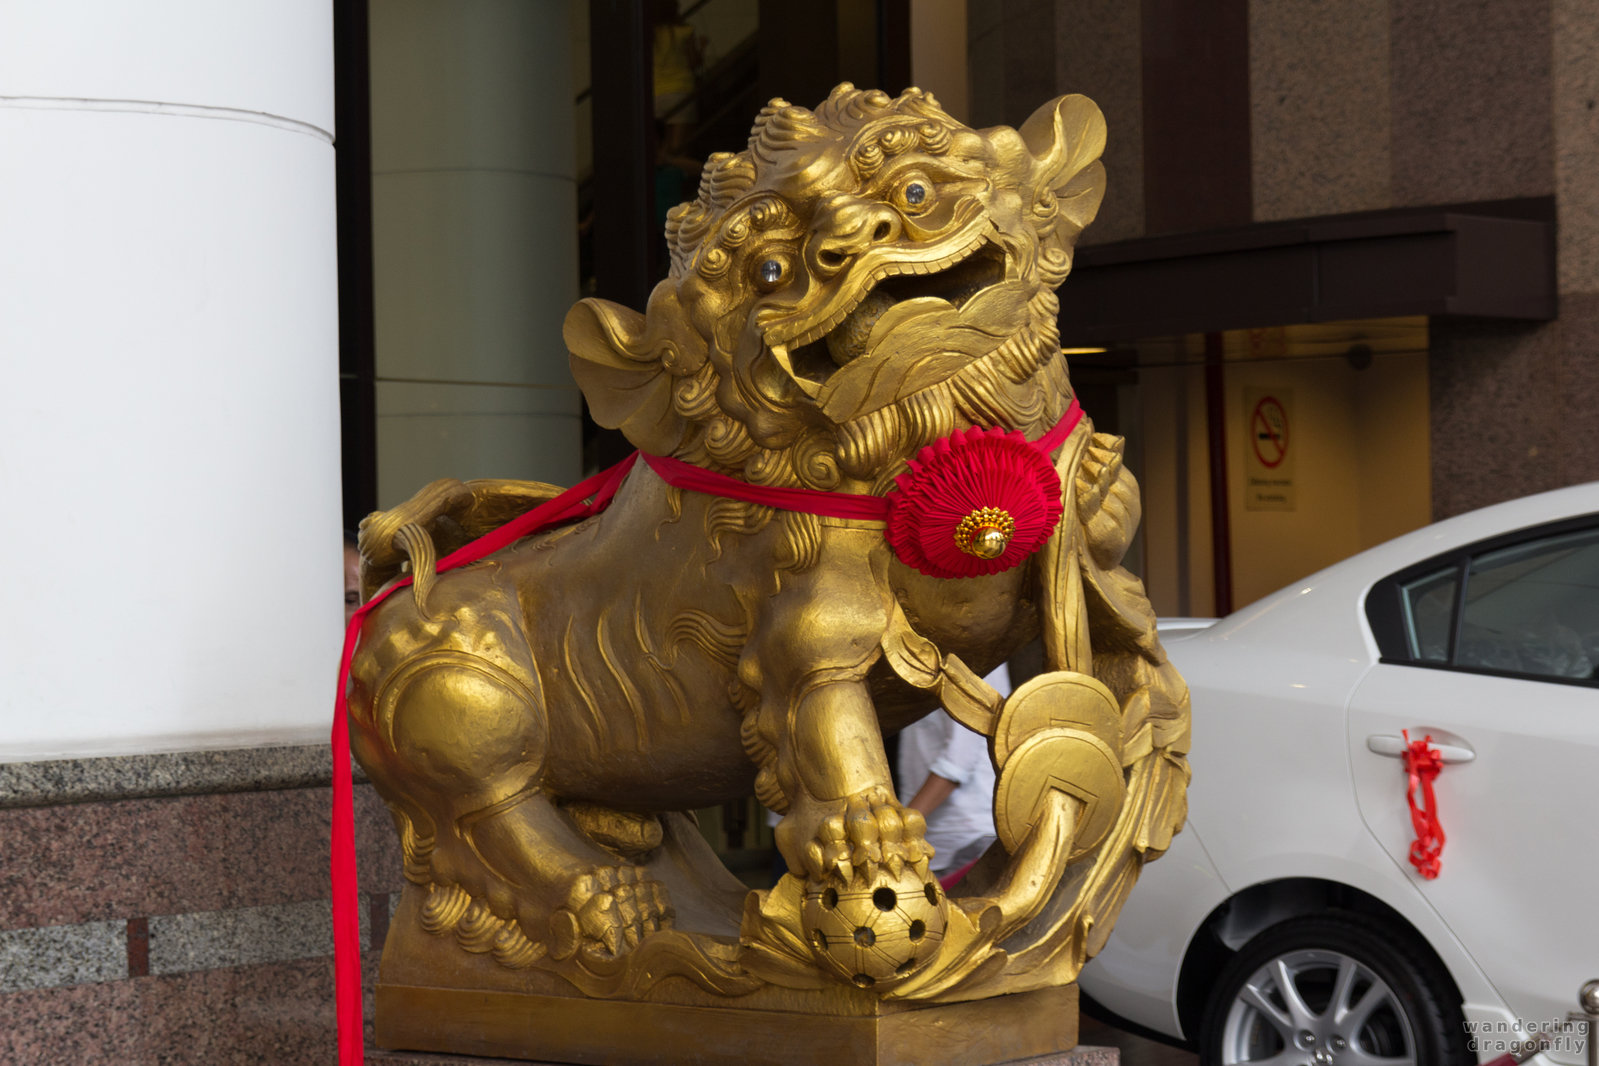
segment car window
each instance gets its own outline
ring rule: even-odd
[[[1468,569],[1463,610],[1454,661],[1459,666],[1557,678],[1590,679],[1599,676],[1599,531],[1587,529],[1480,554],[1472,559]]]
[[[1509,532],[1421,560],[1374,583],[1367,595],[1364,612],[1382,662],[1506,675],[1599,687],[1599,513],[1555,520],[1543,526]]]
[[[1405,633],[1410,658],[1417,661],[1448,663],[1458,580],[1458,566],[1451,566],[1404,583],[1400,587]]]

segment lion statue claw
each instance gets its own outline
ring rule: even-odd
[[[902,807],[889,791],[880,785],[839,803],[824,806],[834,811],[822,818],[815,831],[807,834],[803,827],[813,820],[793,811],[779,829],[780,852],[801,854],[803,863],[802,873],[809,882],[851,883],[858,875],[870,882],[885,867],[897,878],[907,866],[925,877],[933,851],[924,839],[925,821],[920,812]],[[789,844],[791,836],[804,836],[803,844]]]
[[[1102,942],[1141,863],[1163,851],[1184,820],[1187,690],[1166,661],[1142,587],[1119,565],[1138,521],[1137,491],[1115,438],[1095,433],[1075,401],[1056,333],[1056,294],[1102,195],[1104,120],[1082,96],[1050,102],[1020,128],[967,129],[916,88],[894,97],[841,84],[814,112],[776,99],[759,114],[747,150],[710,157],[696,198],[668,215],[672,268],[642,313],[592,298],[575,305],[564,328],[573,369],[597,421],[622,430],[640,451],[598,514],[541,528],[467,565],[442,569],[440,559],[560,494],[554,486],[502,481],[441,481],[362,524],[363,582],[369,596],[408,575],[413,595],[387,597],[366,615],[348,689],[353,750],[394,816],[422,930],[509,971],[550,972],[591,996],[646,996],[675,976],[722,995],[846,982],[881,997],[939,1001],[1064,984]],[[882,737],[933,711],[991,738],[1000,840],[952,900],[931,877],[923,816],[895,800]],[[750,892],[719,866],[685,812],[753,795],[782,817],[775,834],[789,873],[771,892]],[[1034,637],[1044,644],[1047,673],[1003,700],[979,677]],[[423,943],[391,932],[390,953]]]

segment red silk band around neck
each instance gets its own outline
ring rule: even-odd
[[[676,488],[746,501],[782,510],[846,519],[887,520],[891,502],[884,496],[756,485],[673,458],[639,453],[652,470],[666,482]],[[1082,410],[1074,397],[1066,411],[1052,429],[1030,445],[1046,455],[1063,443],[1081,419]]]

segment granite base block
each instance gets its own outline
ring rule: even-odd
[[[330,789],[317,788],[100,802],[0,810],[0,852],[27,860],[0,864],[0,930],[303,903],[327,897]],[[390,892],[402,887],[401,858],[388,812],[368,784],[356,788],[358,860],[365,892]]]
[[[133,799],[325,787],[331,782],[331,749],[327,744],[158,753],[11,763],[0,763],[0,808],[52,806]],[[355,780],[365,781],[359,769]]]
[[[128,976],[126,923],[111,921],[69,926],[0,931],[0,994],[37,988],[74,985],[115,980]]]
[[[0,1061],[19,1064],[116,1063],[120,1066],[301,1066],[327,1062],[336,1043],[331,959],[324,958],[260,966],[225,969],[0,995]]]
[[[327,754],[321,749],[266,749],[228,753],[191,753],[9,765],[0,774],[0,849],[17,860],[0,864],[0,1064],[23,1066],[113,1063],[123,1066],[311,1066],[332,1061],[336,1048],[327,870],[330,796]],[[355,793],[365,943],[381,942],[401,876],[398,846],[386,809],[367,783]],[[372,1009],[378,951],[363,956],[368,1016]]]

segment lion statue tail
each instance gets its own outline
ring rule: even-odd
[[[566,491],[559,486],[538,482],[497,479],[456,480],[444,479],[432,482],[396,508],[372,513],[360,523],[358,545],[361,556],[361,587],[363,603],[389,583],[408,574],[412,579],[413,596],[418,611],[427,619],[427,599],[437,580],[437,561]]]

